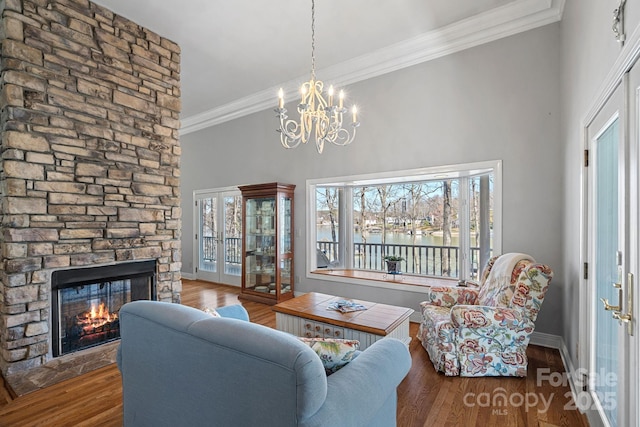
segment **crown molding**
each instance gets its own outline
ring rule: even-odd
[[[517,0],[505,5],[438,29],[417,36],[330,67],[318,70],[317,74],[322,74],[325,81],[329,80],[338,86],[344,86],[402,69],[536,28],[561,21],[565,0]],[[204,112],[182,119],[181,135],[185,135],[199,130],[271,108],[275,106],[277,89],[282,86],[287,98],[291,99],[297,95],[300,82],[308,80],[308,76],[302,76],[276,87],[272,87]]]

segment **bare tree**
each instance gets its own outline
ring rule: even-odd
[[[392,205],[396,202],[393,198],[394,192],[394,185],[384,185],[375,187],[376,189],[380,204],[381,209],[380,212],[381,216],[382,228],[381,243],[382,247],[381,254],[383,258],[386,253],[386,241],[387,219],[389,210]]]
[[[451,211],[451,180],[443,181],[443,245],[444,247],[452,245],[451,244],[452,212]],[[451,276],[451,264],[448,251],[443,248],[442,251],[442,276]]]
[[[360,204],[361,208],[360,213],[360,222],[362,241],[364,243],[366,243],[365,227],[366,221],[366,201],[364,187],[360,193]]]
[[[330,253],[328,255],[331,261],[334,261],[338,259],[337,249],[338,247],[338,232],[337,227],[339,226],[338,211],[338,203],[339,191],[337,188],[329,187],[317,187],[318,202],[322,208],[326,209],[329,220],[331,239]]]
[[[239,238],[241,235],[241,228],[242,220],[241,216],[242,212],[242,196],[225,197],[225,234],[229,237]]]
[[[333,243],[337,243],[336,223],[337,209],[337,191],[335,188],[325,187],[325,200],[329,213],[331,234]]]
[[[366,247],[368,233],[366,228],[367,206],[367,198],[366,196],[367,188],[363,187],[356,191],[354,201],[359,202],[359,218],[358,220],[362,243],[362,248]],[[366,250],[361,250],[361,254],[357,254],[362,258],[360,258],[361,266],[366,266],[367,257]]]
[[[405,214],[408,218],[410,226],[410,232],[412,239],[411,257],[413,261],[414,268],[413,272],[421,273],[420,258],[417,252],[418,219],[418,209],[422,201],[424,194],[424,189],[422,184],[410,184],[407,189],[407,193],[409,197],[409,200],[404,202],[409,206],[402,206],[405,210]]]
[[[471,184],[471,201],[470,222],[470,226],[472,234],[474,241],[473,246],[479,246],[479,178],[475,178],[471,178],[470,182]]]

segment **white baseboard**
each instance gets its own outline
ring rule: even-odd
[[[531,335],[530,342],[531,344],[540,346],[544,347],[557,349],[562,353],[562,348],[565,347],[563,339],[561,336],[550,334],[538,332],[534,331]]]
[[[531,336],[530,340],[530,344],[536,345],[549,348],[557,349],[559,352],[566,372],[571,373],[575,372],[574,366],[564,339],[560,336],[556,335],[543,333],[534,331]],[[569,375],[570,381],[569,381],[572,393],[576,396],[576,387],[573,381],[573,375]]]
[[[194,274],[183,272],[181,272],[181,277],[188,280],[196,280],[196,275]]]

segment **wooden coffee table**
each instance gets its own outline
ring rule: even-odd
[[[407,308],[353,299],[349,299],[325,294],[312,292],[275,305],[273,309],[276,313],[276,329],[287,332],[297,336],[351,339],[360,340],[360,350],[365,349],[376,341],[388,337],[396,338],[408,345],[411,340],[409,333],[409,318],[414,310]],[[346,313],[328,309],[330,303],[344,299],[364,305],[368,309]]]

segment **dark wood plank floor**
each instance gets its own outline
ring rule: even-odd
[[[419,342],[414,338],[409,346],[413,362],[411,371],[398,388],[398,426],[469,426],[488,427],[492,426],[571,427],[588,426],[587,419],[576,410],[566,409],[570,404],[569,387],[553,387],[546,381],[537,382],[537,369],[548,369],[552,372],[564,372],[559,351],[531,345],[527,353],[530,359],[528,378],[450,378],[436,372]],[[27,395],[13,399],[2,383],[0,383],[0,426],[122,426],[122,396],[120,375],[115,364],[106,367]],[[208,306],[214,307],[238,303],[239,288],[196,281],[184,280],[182,297],[185,305],[201,308]],[[253,322],[275,328],[275,316],[270,307],[259,303],[243,301]],[[413,337],[417,331],[417,324],[412,323],[410,329]]]

